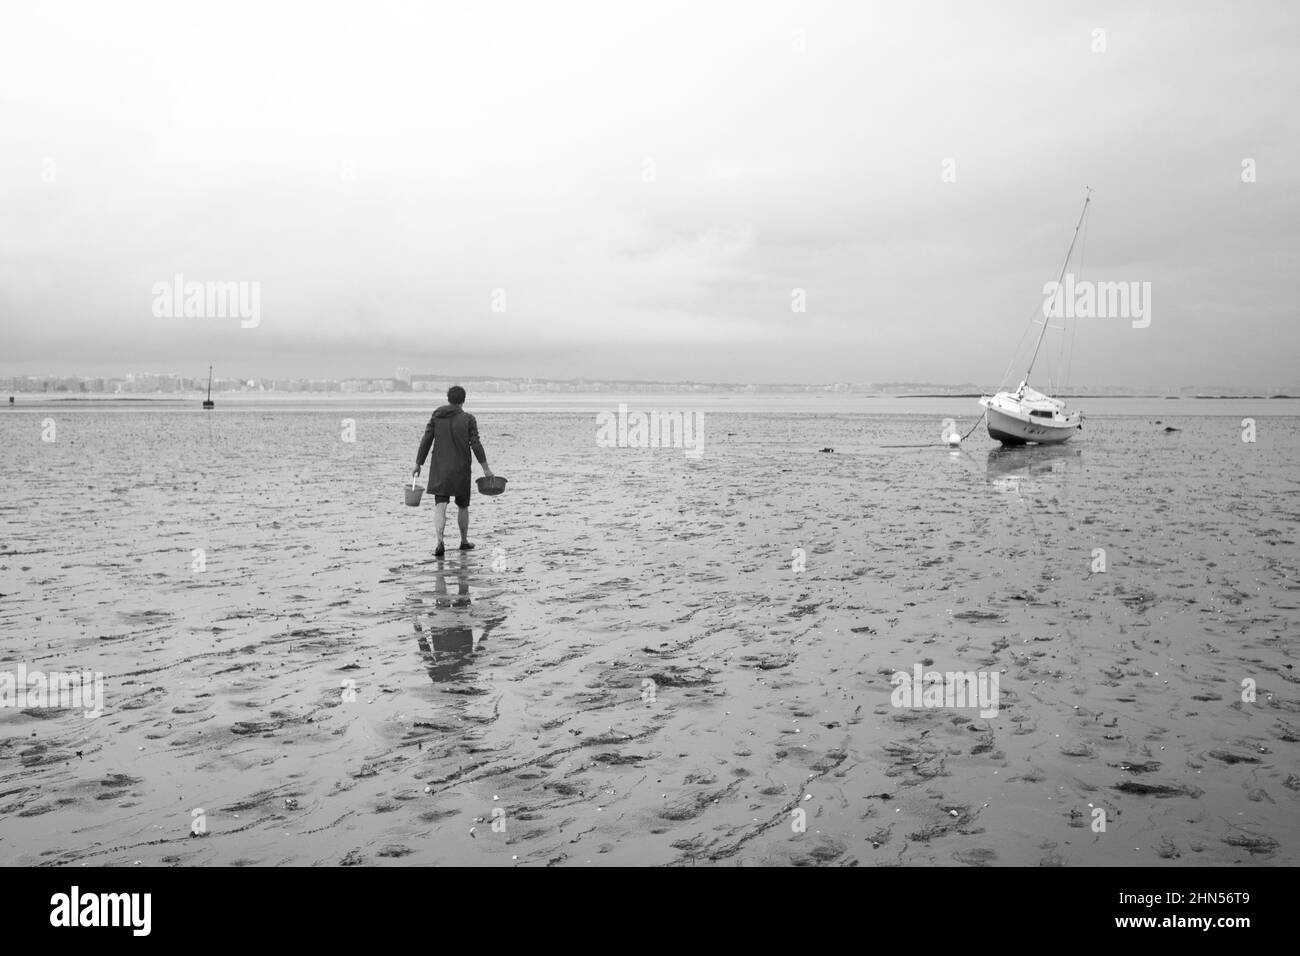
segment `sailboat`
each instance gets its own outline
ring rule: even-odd
[[[1005,445],[1044,444],[1058,444],[1066,441],[1082,428],[1082,412],[1067,410],[1066,403],[1031,387],[1029,381],[1049,324],[1049,310],[1045,309],[1040,333],[1030,362],[1023,379],[1014,391],[1000,391],[992,396],[982,396],[978,402],[986,411],[989,436]],[[1061,286],[1091,200],[1091,189],[1087,189],[1084,204],[1055,287],[1057,296],[1061,294]]]
[[[209,380],[208,384],[207,397],[201,406],[205,410],[213,410],[215,407],[214,403],[211,399],[212,369],[212,366],[209,367]]]

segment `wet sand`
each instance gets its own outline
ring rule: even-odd
[[[880,447],[939,439],[939,416],[708,411],[705,453],[597,448],[591,413],[486,412],[472,401],[493,468],[511,480],[504,497],[472,501],[474,551],[432,559],[432,502],[406,509],[401,494],[428,410],[92,409],[0,413],[6,467],[0,479],[0,668],[103,671],[106,713],[0,708],[0,862],[27,865],[1127,865],[1296,865],[1300,860],[1300,679],[1294,669],[1300,600],[1300,420],[1254,406],[1259,441],[1242,443],[1238,416],[1092,417],[1077,445],[1001,453],[980,428],[959,451]],[[891,673],[924,669],[999,672],[999,714],[891,706]],[[974,423],[971,401],[953,401],[947,414]],[[56,417],[57,441],[40,442],[41,419]],[[341,417],[356,418],[356,443],[341,442]],[[1256,701],[1241,701],[1245,678],[1257,683]],[[1092,830],[1096,807],[1107,811],[1106,832]],[[1106,549],[1106,572],[1093,573],[1096,549]],[[665,407],[645,395],[633,407]]]

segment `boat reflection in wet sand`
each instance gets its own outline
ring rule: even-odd
[[[988,454],[986,477],[988,483],[1000,490],[1020,493],[1041,491],[1045,486],[1062,484],[1071,472],[1077,472],[1081,465],[1082,449],[1076,447],[1024,445],[991,449]]]

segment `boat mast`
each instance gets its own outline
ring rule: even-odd
[[[207,401],[210,402],[211,398],[212,365],[209,369],[209,380],[207,392]]]
[[[1092,190],[1090,187],[1085,187],[1086,193],[1083,207],[1056,283],[1056,295],[1062,295],[1061,283],[1064,277],[1074,247],[1089,204]],[[1024,382],[1028,384],[1030,375],[1049,324],[1050,317],[1045,314],[1043,320],[1043,326],[1032,357],[1025,375]]]

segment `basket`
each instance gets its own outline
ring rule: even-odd
[[[477,486],[480,493],[489,496],[496,496],[502,494],[506,489],[507,479],[498,475],[491,476],[493,477],[483,476],[477,479]]]

